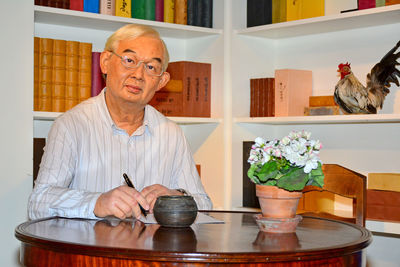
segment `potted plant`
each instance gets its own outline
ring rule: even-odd
[[[267,141],[261,137],[257,137],[254,144],[251,149],[248,161],[251,165],[248,171],[248,176],[256,185],[256,193],[259,200],[262,212],[262,219],[292,219],[296,217],[296,213],[298,202],[302,195],[303,188],[308,185],[323,187],[324,181],[324,175],[322,171],[322,163],[319,157],[319,152],[323,145],[317,140],[310,140],[311,133],[304,131],[292,131],[286,136],[279,140]],[[300,219],[296,218],[297,222]]]

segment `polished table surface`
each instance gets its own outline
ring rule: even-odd
[[[138,221],[101,220],[71,219],[55,217],[26,222],[16,228],[15,235],[21,242],[21,261],[27,266],[169,266],[207,265],[227,263],[231,265],[310,266],[365,266],[365,249],[372,240],[370,232],[364,228],[354,224],[304,216],[295,233],[287,234],[270,234],[259,231],[254,218],[254,213],[212,211],[205,213],[226,222],[222,224],[196,224],[186,228],[165,228],[155,224],[146,225]]]

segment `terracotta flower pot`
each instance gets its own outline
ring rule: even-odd
[[[260,205],[262,212],[263,217],[267,218],[280,219],[294,218],[296,215],[297,208],[299,201],[302,196],[302,192],[290,191],[285,190],[277,187],[276,186],[256,185],[256,194],[259,200]]]

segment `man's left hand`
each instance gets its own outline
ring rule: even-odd
[[[159,196],[168,195],[183,195],[182,193],[176,190],[170,189],[162,185],[158,184],[154,184],[144,188],[141,192],[141,193],[145,198],[150,205],[150,209],[149,210],[151,214],[153,212],[153,208],[156,201]]]

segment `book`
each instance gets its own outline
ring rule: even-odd
[[[369,173],[368,176],[368,184],[367,189],[382,190],[393,191],[400,192],[400,173]]]
[[[40,44],[40,38],[38,37],[34,37],[34,111],[38,111],[39,109],[39,64]]]
[[[247,0],[247,27],[251,27],[256,26],[270,24],[272,23],[272,0]]]
[[[78,104],[78,95],[79,73],[79,42],[75,41],[66,41],[66,76],[65,99],[65,109],[66,111]]]
[[[396,222],[400,222],[400,192],[394,191],[381,190],[367,189],[366,204],[366,219],[371,220],[383,221]]]
[[[54,44],[53,51],[53,61],[52,84],[52,112],[65,112],[65,96],[66,74],[66,40],[54,40],[53,43]]]
[[[174,23],[174,16],[175,10],[174,12],[175,7],[175,3],[174,0],[164,0],[164,22],[170,23]]]
[[[99,5],[100,3],[100,14],[110,15],[115,16],[115,1],[113,0],[100,0]]]
[[[70,0],[70,5],[69,9],[73,10],[82,11],[83,11],[83,0]]]
[[[92,44],[88,43],[80,42],[79,45],[79,68],[78,91],[78,101],[79,103],[91,97],[91,88],[92,56]]]
[[[49,0],[35,0],[35,5],[45,6],[49,6]]]
[[[340,111],[339,106],[322,106],[320,107],[305,107],[304,114],[306,116],[313,116],[332,115],[340,115]]]
[[[270,117],[274,117],[275,115],[275,78],[269,78],[268,81],[268,109],[267,116]]]
[[[375,2],[375,6],[378,7],[380,7],[385,6],[385,2],[387,1],[384,0],[376,0]]]
[[[358,8],[359,10],[371,8],[375,8],[375,1],[377,0],[358,0]]]
[[[200,25],[197,25],[196,24],[197,19],[196,15],[197,15],[199,11],[199,7],[198,3],[201,1],[195,0],[187,0],[187,25],[198,26]],[[198,23],[200,24],[200,22]]]
[[[201,10],[201,13],[197,16],[200,16],[201,22],[201,26],[204,27],[213,28],[213,0],[201,0],[199,10]],[[272,0],[268,0],[270,1]]]
[[[283,69],[275,70],[275,117],[286,116],[304,116],[304,108],[308,106],[309,98],[312,94],[312,72],[307,70]]]
[[[186,25],[187,23],[187,0],[175,0],[174,15],[174,23]]]
[[[386,0],[385,3],[386,6],[391,5],[400,4],[400,0]]]
[[[131,18],[132,17],[131,8],[131,0],[115,0],[115,15],[118,16]]]
[[[308,18],[320,16],[324,16],[325,12],[325,0],[304,0],[300,1],[282,0],[272,0],[272,23],[276,23],[288,21],[291,21]]]
[[[323,0],[302,0],[300,4],[300,19],[304,19],[309,18],[323,16],[325,15],[325,1]]]
[[[102,74],[100,66],[100,58],[101,52],[92,52],[92,61],[91,76],[92,80],[91,85],[91,96],[97,96],[105,86],[105,81]]]
[[[99,13],[99,0],[83,0],[83,10],[84,12]]]
[[[287,21],[287,9],[286,0],[272,0],[272,23],[278,23]]]
[[[250,79],[250,95],[251,93],[250,99],[251,103],[250,104],[250,117],[274,117],[274,78],[267,78],[254,78]]]
[[[52,84],[53,58],[53,39],[47,38],[40,38],[39,55],[39,77],[38,100],[38,106],[39,104],[38,111],[52,111],[52,96],[51,92],[52,92],[51,88]]]
[[[155,0],[155,20],[158,21],[163,22],[164,20],[164,0]]]
[[[155,20],[155,0],[132,0],[131,7],[132,8],[131,13],[133,18],[143,19],[150,20]]]
[[[159,91],[155,93],[155,94],[149,103],[151,105],[164,115],[167,116],[184,116],[183,113],[183,96],[182,92],[172,92],[164,90],[165,91]]]
[[[309,107],[313,107],[328,106],[337,106],[337,104],[334,99],[334,96],[332,95],[328,95],[326,96],[310,96],[309,99]]]

